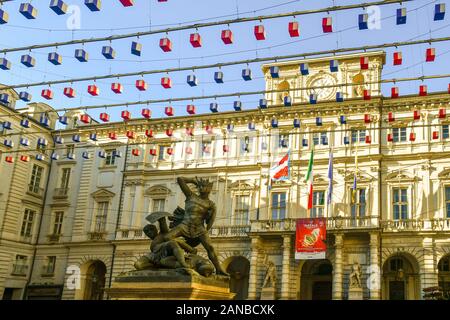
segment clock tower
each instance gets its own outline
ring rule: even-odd
[[[262,65],[262,69],[265,76],[266,86],[266,91],[276,90],[278,92],[270,92],[265,95],[269,105],[282,105],[285,96],[290,96],[293,103],[302,103],[309,102],[309,98],[311,94],[316,94],[318,102],[325,101],[332,101],[336,100],[336,92],[342,92],[344,99],[353,99],[362,98],[364,90],[370,90],[372,96],[376,96],[381,94],[380,84],[382,68],[385,62],[385,52],[381,51],[371,52],[359,53],[336,56],[290,61]],[[278,78],[272,77],[270,70],[271,67],[278,67]],[[361,63],[361,58],[366,58],[368,63],[366,68],[362,68]],[[304,72],[301,72],[302,65]]]

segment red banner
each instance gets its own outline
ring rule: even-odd
[[[326,222],[325,218],[307,218],[303,219],[298,219],[296,225],[295,259],[303,260],[314,259],[325,259],[326,249]]]

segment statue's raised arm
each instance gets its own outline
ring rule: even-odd
[[[188,197],[192,196],[193,193],[191,189],[189,188],[188,183],[191,183],[196,184],[196,183],[195,179],[182,177],[178,177],[177,179],[177,183],[178,183],[182,191],[186,197]]]

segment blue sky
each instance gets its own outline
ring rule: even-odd
[[[110,42],[87,43],[83,47],[90,55],[90,62],[80,63],[74,57],[74,51],[82,45],[65,46],[56,49],[63,57],[63,65],[55,66],[47,61],[47,54],[56,50],[53,48],[34,50],[30,54],[36,58],[36,67],[28,68],[20,64],[20,56],[28,52],[7,53],[5,57],[13,63],[10,71],[0,70],[0,83],[13,84],[147,70],[198,65],[254,58],[377,44],[447,36],[450,30],[449,12],[443,21],[433,21],[434,4],[445,3],[449,11],[450,1],[437,1],[417,0],[408,3],[388,5],[380,7],[382,19],[380,30],[358,30],[357,23],[358,13],[364,13],[363,9],[332,12],[334,33],[322,34],[321,20],[327,13],[312,14],[294,18],[300,23],[301,34],[299,38],[290,38],[287,29],[288,22],[295,19],[291,17],[263,21],[267,34],[267,40],[258,41],[254,38],[253,27],[260,22],[250,22],[231,25],[235,40],[232,45],[224,45],[220,38],[220,32],[228,26],[217,26],[199,29],[203,42],[202,48],[193,48],[189,42],[189,34],[196,30],[177,31],[167,35],[173,41],[173,52],[165,53],[158,47],[162,34],[141,37],[138,41],[144,46],[141,57],[130,54],[130,44],[135,38],[114,41],[110,44],[117,52],[116,60],[106,60],[101,53],[101,48]],[[124,8],[118,0],[104,0],[101,12],[91,12],[84,4],[84,0],[66,0],[66,4],[77,5],[81,8],[81,30],[68,30],[66,26],[68,15],[58,16],[48,8],[50,0],[31,1],[38,11],[37,20],[28,20],[18,12],[19,4],[26,1],[16,0],[3,4],[2,9],[8,12],[10,17],[8,24],[0,25],[0,47],[6,48],[148,30],[155,30],[206,19],[210,21],[304,10],[358,3],[362,1],[336,1],[230,0],[226,1],[210,0],[169,0],[165,2],[136,0],[133,7]],[[216,68],[195,71],[200,83],[198,87],[191,87],[186,84],[186,76],[193,72],[179,72],[169,74],[174,84],[171,90],[160,87],[160,75],[143,76],[149,84],[149,91],[140,92],[134,87],[135,77],[96,81],[101,90],[99,97],[91,97],[87,92],[87,86],[94,82],[82,82],[71,85],[77,91],[77,97],[71,100],[63,95],[63,88],[71,84],[53,85],[55,98],[48,102],[40,96],[41,87],[30,88],[34,101],[44,101],[57,109],[76,107],[80,105],[94,105],[152,99],[165,99],[245,91],[264,90],[264,82],[260,64],[250,64],[254,81],[242,81],[241,71],[246,65],[223,67],[225,84],[216,84],[212,78]],[[392,53],[396,49],[386,49],[387,61],[384,70],[384,79],[450,73],[448,43],[444,42],[432,45],[436,50],[437,57],[434,63],[424,63],[425,50],[429,45],[419,45],[400,48],[403,54],[403,66],[392,66]],[[255,108],[261,96],[244,96],[239,98],[221,98],[217,100],[222,111],[232,110],[232,101],[242,100],[244,110]],[[429,92],[447,90],[448,79],[426,81]],[[417,93],[420,82],[398,83],[400,94]],[[408,13],[407,24],[395,25],[395,9],[406,6]],[[210,100],[193,101],[199,112],[209,112]],[[120,95],[113,93],[110,88],[112,81],[124,84],[124,93]],[[186,102],[172,103],[175,108],[175,115],[186,115]],[[167,104],[149,105],[155,116],[161,116]],[[118,120],[122,107],[107,110],[113,120]],[[133,117],[140,117],[141,106],[130,106]],[[385,84],[382,92],[389,96],[391,84]],[[96,116],[105,109],[88,112]],[[17,108],[25,107],[25,102],[18,102]]]

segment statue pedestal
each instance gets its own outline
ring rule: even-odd
[[[152,270],[131,271],[117,276],[111,287],[105,290],[112,300],[230,300],[234,298],[235,294],[230,292],[229,285],[229,277],[213,275],[207,278],[193,272],[181,270],[166,269]]]
[[[267,288],[262,288],[261,292],[261,296],[260,300],[275,300],[276,292],[275,288],[273,287],[265,287]]]
[[[348,300],[363,300],[363,289],[358,287],[353,287],[355,288],[350,288],[348,294]]]

